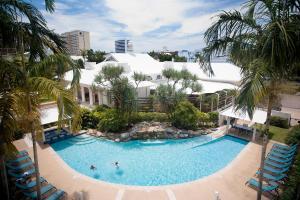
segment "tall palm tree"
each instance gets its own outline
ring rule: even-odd
[[[267,99],[267,115],[266,124],[264,132],[264,141],[262,146],[261,163],[261,169],[263,168],[267,142],[272,107],[274,102],[273,101],[278,94],[278,89],[280,85],[293,76],[293,72],[300,67],[300,17],[299,13],[300,9],[300,0],[248,0],[241,11],[222,12],[210,28],[206,31],[204,36],[207,46],[204,50],[200,58],[201,65],[205,68],[209,68],[211,58],[216,55],[227,55],[232,62],[241,68],[242,76],[240,91],[236,100],[236,109],[240,109],[248,113],[252,117],[256,106],[264,99]],[[257,199],[261,199],[262,190],[262,172],[259,177],[259,187]]]
[[[37,58],[42,58],[46,57],[46,50],[51,49],[54,53],[63,52],[64,50],[64,42],[60,36],[48,28],[45,20],[41,12],[34,6],[27,1],[21,0],[0,0],[0,36],[2,39],[0,44],[0,48],[15,48],[19,53],[23,47],[24,51],[30,53],[30,60],[33,60]],[[54,0],[45,0],[46,8],[49,12],[54,12]]]
[[[52,80],[55,73],[56,68],[52,67],[56,61],[53,56],[37,63],[23,63],[21,59],[13,61],[1,60],[0,76],[2,80],[12,77],[13,87],[8,89],[6,88],[0,91],[1,115],[2,116],[0,128],[1,135],[9,146],[11,146],[11,137],[16,129],[18,128],[26,132],[31,132],[32,138],[37,183],[39,183],[40,177],[39,173],[38,160],[36,141],[37,133],[41,131],[41,126],[39,108],[41,97],[46,95],[56,100],[59,112],[59,121],[60,121],[66,118],[72,118],[72,130],[78,130],[80,109],[73,97],[72,91],[66,90],[62,84],[56,80]],[[40,184],[37,184],[37,193],[40,200],[41,197],[40,188]],[[47,65],[48,70],[44,70]],[[9,105],[8,108],[3,104]],[[17,76],[17,80],[13,79]]]

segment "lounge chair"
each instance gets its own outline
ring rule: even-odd
[[[284,169],[282,168],[290,167],[292,163],[293,162],[283,163],[280,164],[267,159],[265,160],[265,164],[267,164],[273,167],[279,168]]]
[[[23,184],[22,184],[18,182],[15,183],[15,185],[19,188],[23,190],[29,190],[36,186],[37,185],[36,182],[37,184],[36,180],[33,180],[27,183]],[[40,177],[40,183],[46,182],[46,180],[42,177]]]
[[[43,200],[56,200],[62,197],[65,193],[65,192],[61,190],[57,190],[57,191],[49,196],[45,199]]]
[[[262,187],[262,191],[265,192],[269,192],[276,191],[277,195],[278,193],[278,184],[274,182],[270,182],[270,185],[263,184]],[[249,185],[254,187],[257,188],[259,187],[259,182],[256,180],[252,178],[246,182],[246,184],[248,183]]]
[[[294,144],[290,146],[283,145],[277,143],[273,144],[274,149],[275,148],[279,148],[285,150],[289,150],[293,148],[297,147],[297,144]]]
[[[42,195],[48,192],[52,189],[54,189],[53,185],[49,184],[47,185],[42,187],[41,190],[41,195]],[[36,199],[37,197],[37,191],[32,191],[34,192],[23,192],[24,195],[33,199]]]
[[[289,154],[285,154],[279,153],[272,151],[270,151],[269,154],[274,156],[287,159],[295,155],[294,154],[294,153]]]
[[[25,156],[22,156],[12,160],[6,161],[6,163],[12,164],[16,164],[26,160],[31,159],[28,155],[23,155]]]
[[[296,152],[297,148],[297,146],[293,146],[295,147],[292,147],[288,150],[278,148],[274,147],[273,146],[271,150],[281,153],[285,154],[288,153]]]
[[[16,157],[22,157],[26,155],[28,155],[28,151],[24,150],[23,151],[19,151],[16,155]]]
[[[8,174],[13,177],[16,178],[24,178],[32,175],[35,174],[35,168],[31,169],[27,171],[21,173],[17,173],[13,170],[8,170]]]
[[[275,161],[279,163],[288,163],[292,161],[293,159],[293,157],[291,157],[287,159],[280,158],[272,156],[273,155],[268,155],[267,158],[271,160]]]
[[[276,169],[272,167],[270,167],[266,165],[265,165],[263,169],[271,172],[275,174],[281,174],[287,172],[289,170],[289,166],[285,168],[281,169]]]
[[[17,171],[20,170],[24,170],[24,169],[29,167],[32,166],[33,166],[33,162],[32,161],[28,161],[28,162],[18,165],[12,165],[11,163],[7,163],[6,165],[9,169]]]
[[[280,174],[277,176],[272,175],[265,172],[263,174],[263,178],[267,179],[269,181],[274,181],[278,182],[276,181],[281,181],[283,179],[287,177],[287,175],[285,174]],[[258,175],[260,174],[260,170],[259,170],[255,173]]]

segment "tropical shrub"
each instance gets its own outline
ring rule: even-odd
[[[209,116],[209,122],[210,122],[215,126],[219,125],[218,124],[219,118],[219,113],[217,112],[210,112],[206,114],[210,115]]]
[[[115,109],[109,109],[107,110],[101,114],[101,119],[98,125],[98,129],[105,132],[119,132],[125,130],[128,124],[128,118],[123,114],[117,110]]]
[[[138,112],[134,114],[133,114],[130,120],[132,123],[136,123],[146,121],[151,122],[149,121],[163,122],[168,121],[168,117],[166,113],[150,112]]]
[[[209,122],[210,118],[209,114],[202,112],[198,111],[197,114],[198,120],[198,124],[203,126],[207,124]]]
[[[104,105],[97,105],[93,110],[93,112],[103,112],[110,108],[109,106],[102,104]]]
[[[288,119],[277,116],[271,116],[270,122],[270,126],[271,125],[282,128],[289,128]]]
[[[284,189],[282,194],[281,194],[279,199],[282,200],[288,200],[297,199],[298,188],[300,185],[300,154],[299,152],[295,158],[294,164],[290,172],[288,177],[289,177],[288,181],[285,184],[285,189]]]
[[[281,200],[285,200],[298,199],[297,196],[298,194],[299,196],[300,178],[300,154],[298,149],[298,152],[296,156],[295,155],[295,160],[289,173],[288,178],[288,179],[285,184],[286,187],[284,189],[279,199]],[[300,141],[300,127],[299,125],[294,127],[290,130],[289,136],[286,139],[286,143],[289,144],[299,143]]]
[[[288,136],[286,137],[285,142],[288,144],[292,144],[296,143],[300,141],[300,125],[293,127],[290,131]]]
[[[97,128],[97,124],[98,124],[100,120],[99,116],[95,115],[96,114],[87,109],[81,109],[81,123],[82,121],[81,125],[82,129],[93,129]]]
[[[198,120],[198,111],[196,107],[191,103],[187,101],[182,101],[184,102],[180,102],[176,107],[175,110],[172,114],[171,121],[172,121],[172,125],[178,128],[185,129],[189,129],[194,130],[197,128]]]

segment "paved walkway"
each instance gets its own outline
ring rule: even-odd
[[[261,145],[253,143],[249,143],[233,161],[226,167],[212,175],[192,182],[182,184],[158,187],[136,187],[112,184],[93,179],[77,172],[68,166],[56,153],[52,148],[47,145],[38,145],[38,149],[40,169],[41,176],[45,177],[48,181],[58,188],[60,188],[67,192],[69,199],[110,200],[203,200],[215,200],[215,191],[219,193],[219,200],[251,200],[256,199],[256,191],[245,185],[245,182],[254,175],[259,166],[260,154]],[[28,146],[26,142],[22,139],[15,142],[16,147],[20,150],[28,150],[32,158],[32,147]],[[82,157],[83,160],[85,155],[77,155]],[[266,196],[262,199],[268,199]]]

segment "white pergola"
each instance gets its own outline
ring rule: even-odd
[[[249,122],[249,127],[253,127],[253,131],[252,140],[255,140],[256,132],[256,127],[253,125],[258,124],[263,124],[266,122],[267,116],[267,112],[262,110],[256,109],[255,110],[252,119],[249,117],[248,113],[246,113],[241,111],[237,111],[232,107],[230,107],[224,110],[219,113],[220,117],[220,120],[223,116],[226,119],[227,123],[227,129],[226,129],[228,132],[230,125],[230,120],[228,119],[233,118],[238,119]]]

